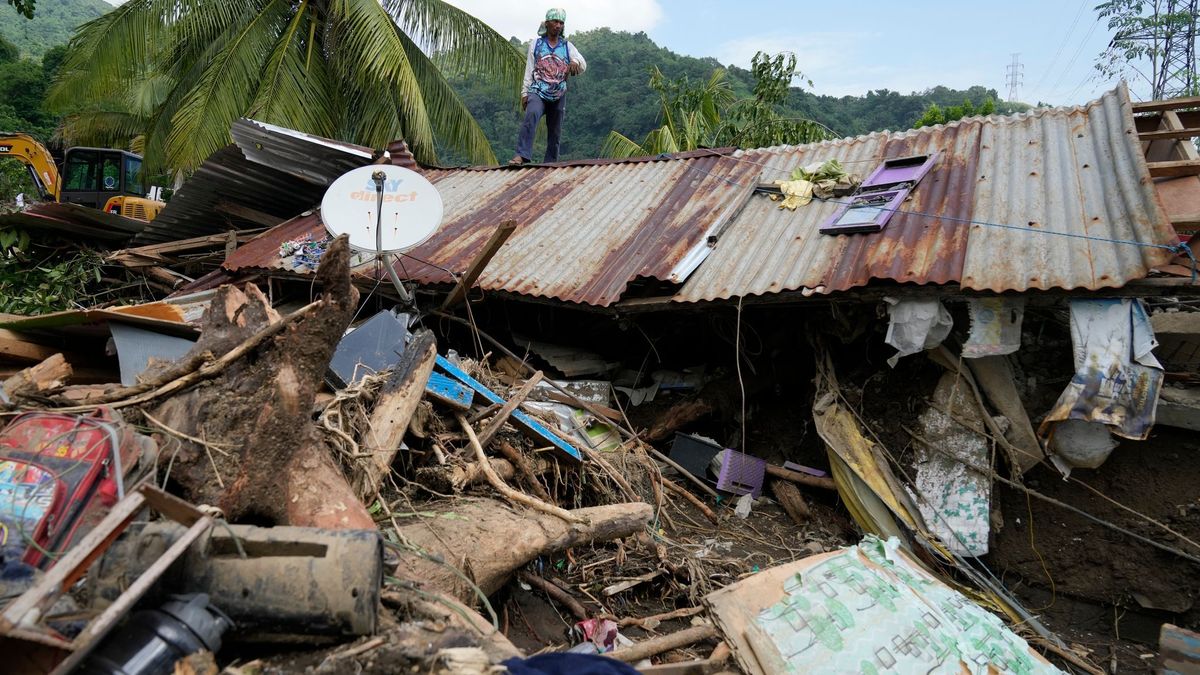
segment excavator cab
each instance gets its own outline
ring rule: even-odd
[[[145,198],[146,188],[142,180],[142,158],[135,154],[120,150],[85,147],[68,148],[64,155],[60,201],[74,203],[140,220],[153,220],[164,203]]]
[[[85,147],[74,147],[66,150],[63,163],[60,201],[74,203],[99,209],[112,197],[123,195],[141,197],[146,193],[141,178],[142,158],[127,151]]]

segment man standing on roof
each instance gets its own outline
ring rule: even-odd
[[[552,162],[558,159],[560,133],[565,112],[566,80],[568,76],[583,73],[587,66],[583,56],[563,35],[565,9],[553,8],[546,12],[546,19],[538,30],[539,37],[529,46],[522,88],[521,104],[525,113],[517,141],[517,153],[508,164],[517,165],[531,162],[534,136],[538,122],[544,114],[547,124],[547,145],[544,162]]]

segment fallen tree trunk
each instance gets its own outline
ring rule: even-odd
[[[378,394],[371,413],[363,450],[371,454],[360,466],[360,471],[353,479],[355,491],[364,502],[374,498],[388,473],[414,412],[421,401],[435,362],[436,344],[433,334],[427,330],[416,335],[406,349],[401,359]]]
[[[62,387],[73,371],[71,366],[60,352],[51,356],[40,363],[25,369],[4,380],[0,387],[4,395],[3,403],[6,408],[11,408],[13,399],[31,396],[45,395]]]
[[[772,479],[769,484],[772,491],[781,506],[796,525],[805,525],[811,518],[811,509],[799,489],[792,483],[779,479]]]
[[[652,506],[637,502],[579,509],[568,512],[585,522],[572,524],[556,516],[531,509],[516,510],[496,499],[464,498],[430,507],[441,516],[401,525],[398,531],[401,537],[424,553],[403,553],[395,576],[420,582],[472,604],[478,600],[475,590],[459,575],[466,574],[487,596],[499,590],[513,573],[535,558],[592,542],[618,539],[641,532],[652,517]]]
[[[166,394],[151,412],[165,427],[204,442],[180,441],[170,476],[190,502],[219,505],[231,521],[333,528],[374,528],[373,520],[333,460],[333,454],[312,422],[311,409],[333,352],[350,321],[359,295],[350,283],[348,240],[339,236],[325,251],[316,277],[323,294],[299,317],[280,318],[264,295],[252,284],[242,290],[229,286],[221,287],[203,319],[200,340],[181,361],[186,363],[207,352],[217,357],[221,370],[205,374],[206,378]],[[236,454],[216,450],[219,446],[240,448]],[[145,380],[157,381],[153,372]]]

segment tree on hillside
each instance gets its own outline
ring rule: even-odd
[[[668,81],[657,67],[653,68],[649,85],[659,96],[661,126],[648,133],[640,144],[614,129],[601,150],[601,154],[610,157],[626,157],[678,152],[703,147],[737,146],[746,148],[788,144],[801,144],[833,138],[835,134],[823,125],[810,119],[784,117],[777,108],[787,99],[793,79],[798,76],[795,56],[781,54],[774,57],[759,51],[754,57],[752,70],[755,80],[752,96],[736,99],[724,69],[715,69],[703,85],[693,86],[686,76]]]
[[[439,142],[483,164],[496,162],[485,135],[444,77],[448,71],[511,82],[514,92],[521,75],[522,55],[480,20],[440,0],[250,0],[243,2],[215,2],[200,0],[131,0],[81,27],[73,40],[47,102],[57,110],[73,111],[67,134],[71,142],[90,143],[135,131],[141,135],[148,164],[153,168],[191,169],[230,141],[229,126],[242,115],[324,136],[379,147],[396,138],[405,138],[419,161],[434,163]]]
[[[1099,20],[1107,19],[1107,26],[1114,33],[1107,49],[1098,57],[1095,67],[1104,77],[1111,78],[1132,76],[1150,87],[1152,99],[1200,95],[1200,79],[1195,68],[1196,35],[1200,27],[1200,17],[1190,11],[1192,3],[1167,0],[1109,0],[1096,6]]]
[[[931,104],[916,121],[912,124],[912,128],[919,128],[952,122],[966,117],[991,115],[996,112],[995,100],[987,97],[977,108],[968,98],[960,105],[943,108],[935,103]]]
[[[28,19],[32,19],[34,15],[36,0],[8,0],[8,4],[12,6],[19,13]]]

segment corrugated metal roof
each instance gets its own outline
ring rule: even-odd
[[[942,158],[880,234],[820,235],[818,226],[838,208],[837,204],[816,202],[795,211],[782,210],[763,195],[756,195],[729,228],[708,259],[673,298],[684,303],[801,289],[848,290],[876,279],[923,284],[957,282],[967,289],[995,291],[1119,287],[1171,258],[1167,250],[1081,239],[1086,236],[1170,245],[1177,239],[1156,195],[1137,137],[1127,94],[1123,86],[1082,107],[1040,110],[1021,115],[975,118],[948,125],[896,133],[886,133],[797,147],[741,151],[735,157],[762,165],[765,180],[784,178],[797,166],[837,158],[853,172],[865,174],[885,159],[942,150]],[[1015,226],[1027,231],[1004,229],[967,220]],[[1041,234],[1037,231],[1065,232],[1074,237]]]
[[[443,269],[464,272],[500,222],[510,218],[517,221],[517,229],[489,263],[477,283],[482,288],[606,307],[620,299],[629,283],[639,278],[681,282],[707,251],[706,238],[720,231],[749,197],[760,169],[711,152],[706,156],[674,161],[629,162],[574,166],[553,166],[491,171],[460,170],[426,172],[441,193],[446,210],[442,228],[398,264],[402,276],[424,283],[453,281]]]
[[[1145,165],[1124,86],[1085,106],[964,120],[950,125],[800,146],[741,151],[701,150],[668,157],[578,162],[512,168],[426,169],[426,176],[438,186],[446,206],[444,224],[434,236],[397,264],[401,276],[424,283],[451,282],[447,270],[464,271],[500,222],[512,217],[519,225],[476,283],[486,289],[607,307],[620,299],[630,283],[640,278],[682,284],[673,300],[692,302],[803,289],[840,292],[879,280],[923,284],[959,283],[967,289],[996,291],[1119,287],[1171,258],[1169,251],[1101,241],[1114,239],[1166,245],[1176,240]],[[882,233],[822,236],[817,228],[839,205],[816,201],[793,212],[752,191],[760,181],[786,177],[798,166],[837,157],[853,172],[866,175],[882,160],[938,151],[942,157]],[[287,239],[321,231],[318,218],[312,215],[285,224],[235,253],[226,269],[279,268],[278,245]],[[991,227],[976,221],[1012,226],[1024,231]],[[1047,231],[1067,233],[1070,237],[1034,233]]]
[[[230,145],[211,155],[184,184],[154,221],[134,241],[138,245],[173,241],[232,230],[262,227],[261,223],[236,215],[236,209],[222,209],[225,204],[237,207],[248,207],[267,215],[285,219],[310,208],[321,199],[325,187],[249,161],[236,145]]]
[[[24,210],[0,215],[0,226],[21,228],[33,231],[48,231],[84,240],[111,243],[124,243],[148,227],[146,221],[132,219],[102,210],[71,203],[42,202],[30,206]]]
[[[309,134],[249,119],[240,119],[232,125],[231,134],[236,144],[248,160],[257,164],[273,168],[321,187],[326,187],[345,172],[371,163],[374,158],[374,151],[370,148],[323,138]]]

